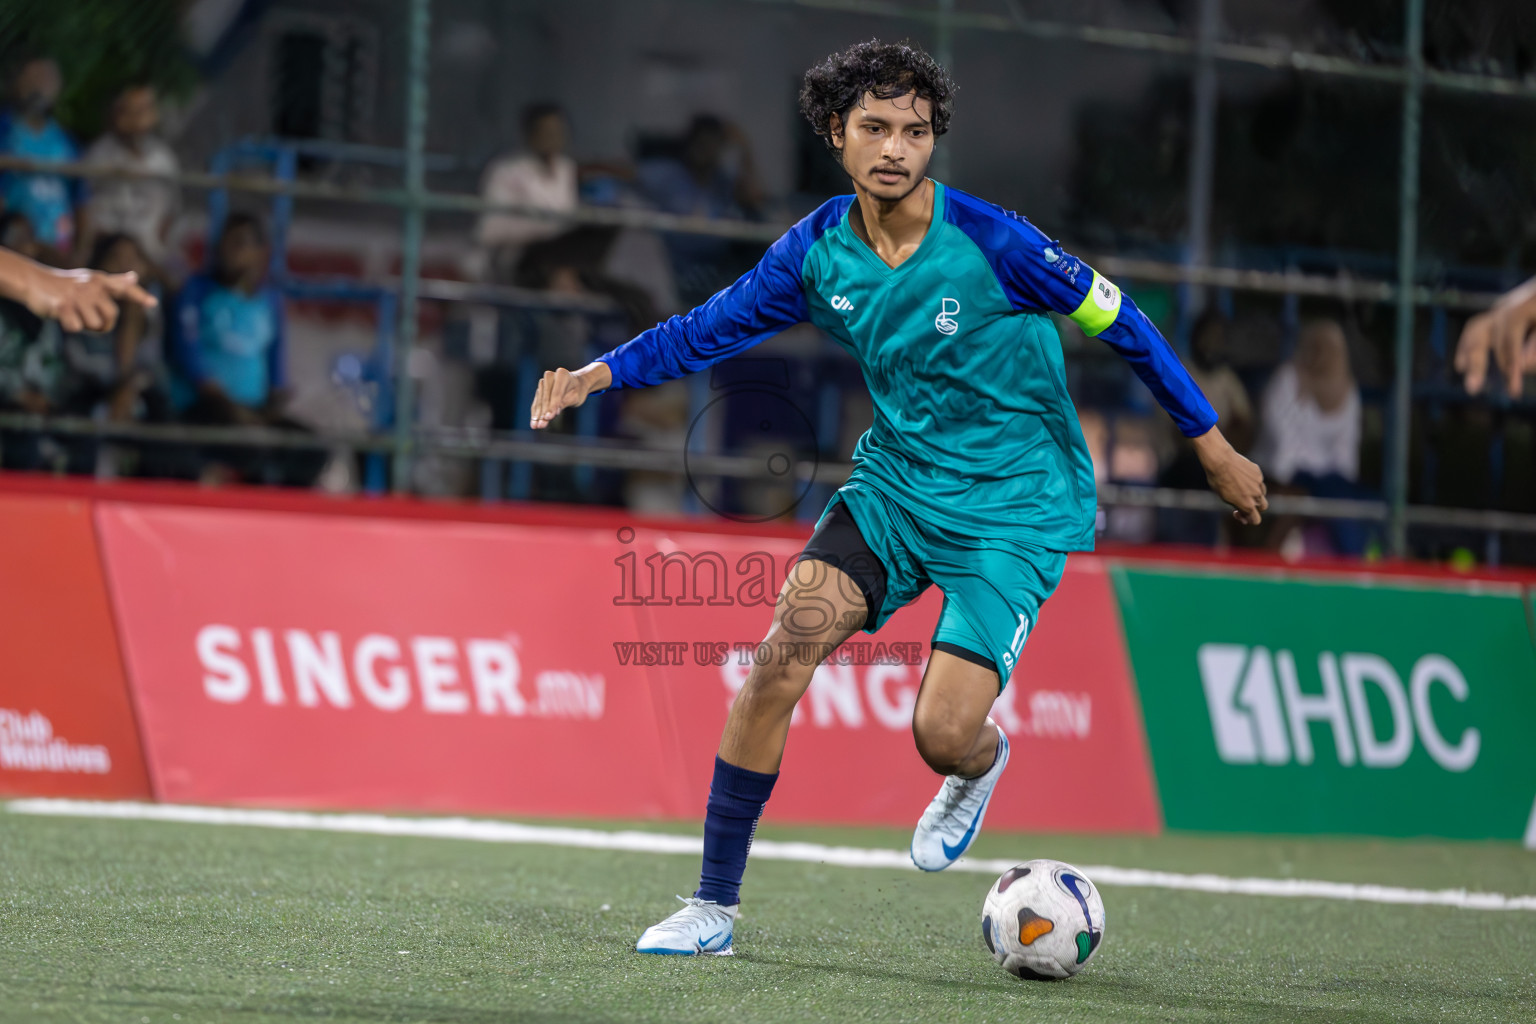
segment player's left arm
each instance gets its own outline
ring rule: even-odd
[[[1214,492],[1234,507],[1234,517],[1243,524],[1256,525],[1267,506],[1266,490],[1261,469],[1234,449],[1220,431],[1214,409],[1157,328],[1118,287],[1022,219],[1023,237],[1038,236],[1010,250],[1001,261],[1000,271],[1010,279],[1004,283],[1023,303],[1065,315],[1089,336],[1101,339],[1125,359],[1186,437],[1190,438]]]

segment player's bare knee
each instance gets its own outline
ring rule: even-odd
[[[975,742],[975,736],[952,721],[939,720],[933,717],[917,714],[913,721],[913,732],[919,754],[933,771],[941,775],[956,774],[969,755]]]
[[[806,689],[814,667],[774,660],[753,667],[736,698],[736,705],[744,711],[763,713],[787,712],[792,709]]]

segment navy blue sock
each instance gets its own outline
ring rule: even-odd
[[[704,846],[700,885],[694,896],[728,906],[739,904],[739,890],[749,851],[759,818],[779,775],[755,772],[729,764],[717,756],[707,806],[704,834]]]

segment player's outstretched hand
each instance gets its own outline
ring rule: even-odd
[[[530,428],[543,429],[563,410],[581,406],[592,392],[605,389],[612,383],[611,372],[605,363],[595,362],[574,372],[563,368],[545,372],[538,385],[530,413]]]
[[[109,331],[115,326],[119,312],[119,301],[130,301],[147,308],[155,307],[159,301],[139,285],[136,273],[108,274],[91,270],[56,270],[41,267],[24,290],[24,303],[34,315],[57,319],[66,331]]]
[[[1468,319],[1459,341],[1454,362],[1455,369],[1462,374],[1467,393],[1476,394],[1482,391],[1486,378],[1490,356],[1505,378],[1510,398],[1520,397],[1525,371],[1536,368],[1536,277],[1503,296],[1489,311]]]
[[[1234,518],[1244,525],[1258,525],[1261,521],[1261,513],[1267,509],[1267,492],[1261,468],[1234,449],[1217,428],[1213,427],[1209,432],[1193,440],[1197,453],[1206,472],[1210,486],[1222,499],[1234,506]]]

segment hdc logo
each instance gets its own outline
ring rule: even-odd
[[[1407,688],[1390,663],[1376,654],[1320,652],[1317,661],[1321,692],[1302,692],[1294,656],[1289,650],[1207,642],[1198,649],[1197,658],[1219,757],[1228,764],[1311,764],[1315,758],[1309,724],[1322,721],[1331,727],[1339,764],[1349,766],[1358,761],[1366,767],[1391,768],[1404,764],[1411,752],[1416,734],[1429,756],[1446,771],[1465,772],[1476,762],[1480,748],[1480,730],[1469,726],[1452,743],[1437,726],[1431,704],[1432,688],[1439,683],[1455,701],[1466,702],[1470,688],[1453,661],[1439,654],[1425,654],[1414,663]],[[1374,720],[1365,685],[1372,684],[1386,701],[1388,720]]]

